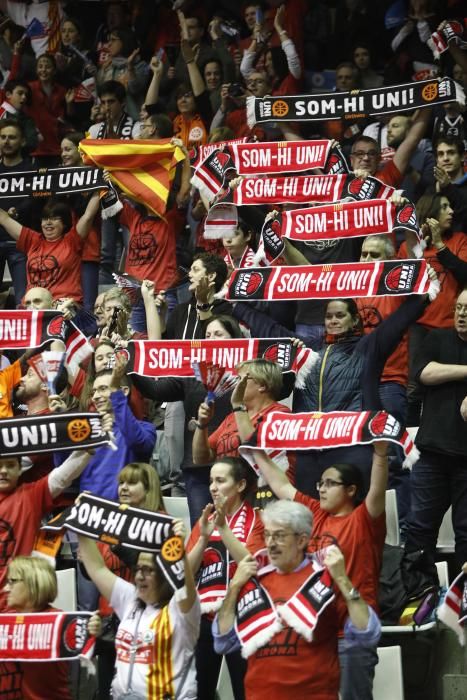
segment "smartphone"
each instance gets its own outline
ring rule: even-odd
[[[264,15],[262,10],[259,6],[256,10],[256,23],[258,24],[262,24],[264,20]]]

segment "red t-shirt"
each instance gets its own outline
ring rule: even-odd
[[[238,449],[241,443],[236,422],[235,413],[231,412],[220,425],[208,438],[209,447],[216,453],[216,459],[223,457],[238,457]],[[290,409],[281,403],[274,402],[256,414],[251,419],[255,429],[261,419],[270,412],[275,411],[290,412]]]
[[[384,513],[376,519],[371,517],[364,502],[358,506],[349,514],[345,516],[334,516],[322,509],[318,500],[314,499],[307,495],[297,491],[294,500],[308,507],[313,512],[313,527],[309,550],[314,551],[330,544],[336,544],[342,551],[345,558],[346,572],[352,583],[359,591],[365,602],[378,612],[377,597],[384,542],[386,534],[386,521]],[[338,595],[337,600],[340,623],[342,627],[348,614],[347,606],[342,597]]]
[[[359,313],[363,323],[363,329],[365,334],[369,334],[383,321],[401,305],[404,299],[400,298],[387,296],[388,297],[371,297],[359,298],[355,300],[357,304]],[[380,381],[385,382],[394,381],[406,387],[408,378],[408,333],[406,332],[397,347],[387,360]]]
[[[379,170],[373,176],[385,184],[396,188],[400,187],[403,179],[403,175],[395,165],[393,160],[382,163]]]
[[[319,617],[312,643],[308,642],[292,628],[286,626],[266,644],[248,658],[248,665],[245,680],[246,697],[252,700],[283,700],[287,698],[313,698],[313,700],[337,700],[339,685],[339,668],[337,650],[337,637],[338,629],[336,607],[331,602]],[[267,591],[276,606],[284,603],[293,596],[311,574],[311,566],[305,566],[299,570],[286,575],[274,571],[260,578],[261,584]]]
[[[60,147],[61,139],[59,118],[65,117],[65,100],[66,88],[56,83],[53,84],[51,95],[46,94],[43,89],[40,81],[31,81],[29,85],[31,92],[31,98],[28,105],[25,110],[26,114],[34,120],[36,126],[43,138],[39,143],[32,155],[38,156],[43,155],[60,155]]]
[[[70,297],[81,303],[83,299],[81,283],[81,258],[83,242],[73,226],[62,238],[52,241],[47,241],[42,234],[27,227],[22,227],[20,236],[17,242],[17,249],[27,255],[27,289],[35,287],[42,287],[47,288],[54,298]]]
[[[123,200],[123,209],[120,214],[120,223],[128,228],[130,233],[129,247],[124,271],[140,280],[148,279],[154,282],[156,290],[166,289],[170,287],[177,281],[176,238],[170,211],[166,213],[167,221],[151,215],[142,215],[128,200]]]
[[[6,595],[4,591],[5,579],[7,575],[8,562],[19,555],[31,555],[37,533],[40,526],[42,516],[52,509],[53,503],[48,484],[47,476],[38,481],[19,486],[13,492],[0,494],[0,613],[6,610]]]
[[[428,305],[422,316],[416,322],[428,328],[453,328],[453,310],[456,299],[460,291],[460,287],[453,274],[442,265],[438,258],[434,246],[423,250],[423,256],[437,274],[441,290],[435,300]],[[455,255],[467,263],[467,235],[458,231],[445,241],[446,247]],[[405,241],[400,247],[398,257],[403,259],[408,257]]]

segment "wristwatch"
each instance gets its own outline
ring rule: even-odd
[[[243,404],[232,409],[232,412],[246,412],[248,411],[247,407]]]
[[[345,599],[348,601],[356,601],[360,599],[361,597],[359,592],[357,588],[353,587],[352,587],[349,592],[345,595]]]

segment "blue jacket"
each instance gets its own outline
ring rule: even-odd
[[[118,450],[114,450],[106,446],[98,448],[82,474],[80,480],[80,491],[88,490],[96,495],[113,500],[118,500],[118,488],[117,476],[120,470],[127,464],[134,461],[149,462],[156,440],[156,429],[150,422],[137,420],[129,407],[127,398],[123,392],[119,390],[111,394],[110,398],[115,418],[113,432]]]

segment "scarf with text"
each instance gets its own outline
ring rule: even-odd
[[[252,96],[247,97],[247,124],[251,128],[257,123],[269,121],[294,121],[348,120],[401,112],[455,101],[464,104],[464,94],[462,88],[450,78],[445,77],[411,83],[350,92],[338,92],[315,95],[270,96],[259,98]]]
[[[0,350],[14,349],[39,348],[44,344],[53,340],[63,340],[66,332],[66,323],[61,312],[50,310],[15,310],[11,311],[1,310],[0,315]]]
[[[437,617],[457,634],[460,644],[465,646],[465,631],[464,624],[467,619],[467,574],[461,573],[455,579],[449,587],[444,600],[437,610]]]
[[[205,199],[211,201],[230,180],[238,176],[267,175],[305,172],[316,168],[322,169],[325,174],[350,173],[345,157],[338,146],[331,147],[332,142],[328,140],[316,140],[314,141],[270,142],[241,143],[210,152],[204,160],[198,164],[191,181]]]
[[[5,613],[0,615],[0,625],[2,642],[0,646],[0,661],[34,662],[67,661],[80,658],[91,658],[94,652],[95,638],[89,634],[87,628],[89,620],[93,613],[89,612],[60,612],[46,611],[30,613]]]
[[[258,573],[258,577],[251,578],[241,589],[236,605],[235,630],[241,644],[243,657],[247,658],[264,646],[285,626],[289,626],[310,643],[313,639],[313,634],[322,612],[335,598],[329,571],[318,566],[316,562],[310,560],[311,574],[294,595],[282,605],[275,606],[266,588],[261,585],[260,576],[275,570],[269,565]]]
[[[229,279],[228,286],[216,295],[231,301],[248,301],[265,300],[269,301],[322,299],[419,294],[429,294],[433,299],[439,289],[439,282],[430,280],[427,271],[427,262],[423,259],[412,259],[369,262],[341,263],[322,265],[284,266],[240,269],[234,270]]]
[[[98,140],[120,139],[127,140],[131,140],[134,126],[134,119],[124,112],[123,111],[116,125],[113,125],[106,121],[102,121],[99,126],[97,137]]]
[[[107,184],[98,168],[82,166],[78,167],[48,168],[36,170],[17,172],[5,172],[0,175],[0,198],[22,198],[30,196],[41,197],[102,189],[107,190]]]
[[[72,506],[48,522],[43,528],[50,530],[60,530],[64,527],[75,532],[105,543],[154,553],[157,563],[168,582],[174,590],[184,586],[184,546],[182,538],[173,534],[173,518],[165,513],[150,511],[132,507],[85,493],[83,492]]]
[[[219,531],[215,528],[209,539],[209,543],[204,553],[199,575],[197,588],[203,613],[211,613],[219,609],[226,594],[228,585],[236,570],[237,566],[222,541]],[[248,538],[252,531],[255,521],[255,512],[249,504],[244,502],[232,516],[226,517],[226,521],[231,531],[241,543],[246,544]],[[214,513],[210,518],[214,518]]]
[[[427,43],[433,53],[435,59],[439,59],[440,55],[449,49],[449,43],[453,41],[457,47],[463,50],[467,49],[467,42],[463,40],[464,28],[461,22],[455,21],[449,21],[445,23],[443,28],[434,32],[428,40]]]
[[[67,321],[64,339],[66,351],[66,362],[68,367],[78,369],[79,365],[93,355],[94,351],[93,347],[86,337],[82,332],[72,321]]]
[[[250,453],[253,449],[276,450],[301,450],[322,449],[373,443],[380,440],[390,441],[402,446],[406,456],[404,467],[410,467],[417,461],[419,454],[408,433],[396,419],[385,411],[370,411],[356,412],[338,411],[326,413],[298,413],[294,414],[276,411],[268,413],[247,442],[239,448],[240,453],[256,471],[258,470]]]
[[[230,147],[230,145],[238,143],[244,143],[248,141],[248,136],[236,139],[228,140],[193,146],[189,154],[190,162],[191,167],[195,169],[212,153],[217,150],[222,150],[226,147]]]
[[[408,230],[416,235],[420,246],[419,228],[415,206],[409,202],[396,208],[389,200],[376,199],[366,201],[346,202],[274,213],[267,216],[263,226],[257,252],[254,258],[255,263],[271,264],[282,255],[284,248],[284,238],[305,242],[326,239],[337,239],[394,233],[403,233]]]
[[[100,415],[96,413],[55,413],[11,418],[0,420],[0,455],[5,457],[54,452],[64,450],[78,450],[99,447],[103,445],[109,445],[111,441],[110,436],[103,432]]]
[[[235,207],[250,205],[266,205],[287,203],[302,204],[317,204],[338,202],[344,199],[359,201],[374,199],[389,199],[395,191],[393,187],[384,184],[374,177],[358,178],[353,175],[338,174],[334,175],[289,176],[279,177],[250,177],[241,179],[234,189],[228,187],[219,191],[213,202],[206,217],[204,238],[219,238],[234,234],[235,228],[228,229],[228,225],[216,228],[215,222],[218,218],[218,210],[222,208],[226,219],[231,219],[231,227],[236,227]]]
[[[235,263],[229,252],[224,256],[224,260],[228,267],[233,269],[237,267],[238,268],[244,268],[253,267],[257,265],[256,258],[256,253],[251,247],[247,246],[244,251],[237,265]]]
[[[185,156],[181,149],[171,143],[170,139],[152,140],[136,140],[128,141],[116,139],[86,139],[81,141],[79,146],[84,162],[108,170],[113,181],[127,194],[145,206],[158,216],[162,216],[165,212],[171,185],[175,176],[175,169],[178,162],[184,160]]]
[[[298,348],[291,338],[263,339],[255,338],[243,339],[213,340],[163,340],[159,341],[133,340],[128,343],[129,360],[126,372],[148,377],[194,377],[193,363],[205,362],[220,366],[233,371],[237,365],[244,361],[262,358],[275,362],[280,366],[283,373],[291,372],[296,374],[296,387],[303,387],[307,375],[319,356],[309,348]]]

